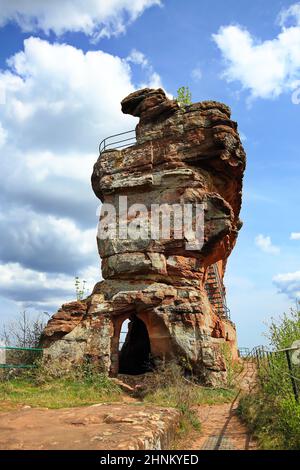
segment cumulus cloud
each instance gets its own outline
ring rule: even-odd
[[[74,218],[81,224],[95,225],[94,216],[97,204],[90,188],[89,181],[93,163],[96,159],[99,141],[106,136],[134,128],[138,119],[120,113],[120,101],[136,88],[132,80],[132,72],[128,58],[123,59],[101,51],[90,51],[86,53],[74,47],[63,44],[51,44],[47,41],[32,37],[24,41],[24,50],[19,52],[8,60],[9,67],[0,73],[0,88],[4,91],[7,104],[0,106],[0,140],[2,157],[2,185],[0,198],[10,204],[14,201],[18,204],[26,204],[36,211]],[[160,81],[158,74],[153,78],[154,70],[146,69],[146,85],[153,86],[155,80]],[[136,51],[131,60],[138,61],[138,53],[144,64],[149,62],[141,52]]]
[[[96,211],[99,202],[93,195],[90,185],[90,175],[98,154],[98,143],[106,136],[134,128],[138,119],[121,113],[120,100],[136,89],[130,61],[101,51],[91,51],[85,52],[67,44],[52,44],[47,41],[32,37],[24,40],[24,50],[17,53],[8,60],[7,69],[0,71],[0,87],[5,97],[5,103],[0,106],[1,179],[0,198],[1,211],[0,220],[0,265],[2,269],[2,277],[0,281],[0,296],[40,308],[56,304],[56,308],[63,301],[74,298],[73,276],[87,277],[91,271],[96,270],[92,283],[100,280],[99,259],[97,254],[96,237],[97,220]],[[153,86],[153,77],[136,56],[131,57],[140,69],[140,76],[145,75],[145,84]],[[8,279],[9,271],[14,275]],[[144,55],[143,60],[150,64]]]
[[[293,240],[300,240],[300,233],[298,232],[292,232],[290,236],[290,239]]]
[[[161,5],[160,0],[50,0],[0,0],[0,26],[4,25],[10,21],[14,21],[21,27],[24,32],[33,32],[41,30],[47,34],[51,32],[60,35],[68,31],[75,32],[82,32],[96,40],[103,37],[109,37],[113,35],[117,35],[125,32],[128,25],[135,21],[147,8],[156,5]]]
[[[162,87],[161,77],[156,73],[152,65],[144,54],[140,51],[134,48],[126,59],[128,63],[131,63],[136,65],[140,65],[146,73],[148,82],[149,83],[143,82],[138,85],[138,88],[143,88],[147,86],[154,88],[158,88]]]
[[[6,263],[0,265],[0,295],[4,298],[8,298],[17,302],[20,308],[34,308],[38,307],[44,309],[48,307],[55,309],[64,302],[74,300],[75,296],[75,281],[74,277],[63,274],[57,274],[38,271],[23,267],[20,263]],[[92,266],[78,272],[82,280],[86,280],[87,289],[92,289],[94,284],[99,280],[100,272],[96,267]]]
[[[281,31],[276,37],[263,41],[256,38],[246,29],[238,25],[222,26],[217,34],[213,34],[213,39],[221,51],[225,62],[225,68],[223,76],[228,82],[238,81],[244,89],[249,90],[252,98],[259,98],[270,99],[275,98],[285,92],[297,89],[300,84],[300,51],[299,47],[300,39],[300,3],[292,5],[289,9],[281,11],[280,20]],[[287,25],[287,20],[291,20]]]
[[[276,275],[273,279],[273,283],[277,288],[279,292],[287,295],[290,299],[294,300],[300,297],[300,271],[296,271],[296,272],[281,274]]]
[[[120,114],[120,100],[134,89],[130,68],[126,60],[101,51],[89,51],[85,53],[81,50],[67,44],[52,44],[47,41],[32,37],[24,40],[24,50],[17,53],[8,60],[9,68],[0,74],[0,83],[6,95],[6,104],[0,108],[2,127],[7,130],[7,142],[18,146],[22,150],[31,150],[62,152],[95,152],[99,139],[126,126],[133,127],[136,119]]]
[[[0,259],[4,262],[18,262],[32,269],[43,271],[60,273],[59,272],[72,274],[84,266],[96,260],[96,228],[84,230],[80,230],[72,220],[37,214],[25,208],[14,208],[12,210],[0,215],[0,230],[1,234]]]
[[[283,27],[287,27],[286,26],[289,21],[292,24],[300,25],[300,3],[296,3],[291,5],[287,8],[286,9],[282,9],[279,15],[278,20],[279,24]]]
[[[270,236],[265,236],[261,234],[259,234],[255,239],[255,243],[258,248],[262,251],[269,254],[273,254],[274,255],[279,254],[280,250],[280,248],[274,245],[273,244]]]

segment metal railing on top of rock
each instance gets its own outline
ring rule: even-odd
[[[114,150],[126,147],[130,147],[136,143],[136,136],[135,129],[128,131],[117,134],[107,137],[100,142],[99,147],[99,157],[105,151],[110,150]],[[127,136],[123,140],[122,136]]]

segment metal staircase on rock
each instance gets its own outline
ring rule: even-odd
[[[205,288],[210,302],[214,309],[217,315],[221,318],[226,319],[230,319],[230,311],[227,306],[226,301],[225,289],[222,280],[221,280],[217,264],[213,264],[208,268],[208,272],[207,277],[205,284]]]

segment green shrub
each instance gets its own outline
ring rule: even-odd
[[[258,441],[260,449],[277,450],[296,450],[300,449],[300,405],[296,403],[293,399],[282,399],[278,398],[273,400],[267,399],[263,393],[256,393],[258,394],[243,396],[239,403],[238,412],[243,421],[247,424],[248,428],[253,434]]]
[[[226,379],[227,383],[226,384],[228,388],[232,388],[232,389],[236,387],[236,383],[240,375],[243,370],[243,365],[241,362],[235,361],[233,359],[231,350],[229,345],[225,343],[221,346],[221,351],[225,361],[226,367],[227,376]]]
[[[300,449],[300,405],[295,399],[285,351],[272,354],[269,358],[262,359],[258,375],[259,381],[259,390],[256,394],[243,397],[240,401],[238,410],[241,416],[255,436],[263,449],[286,449],[291,450]],[[295,340],[300,338],[300,312],[292,309],[289,315],[285,314],[278,321],[272,320],[266,335],[269,340],[270,346],[274,351],[289,348]],[[300,369],[298,365],[293,365],[292,375],[300,380]]]

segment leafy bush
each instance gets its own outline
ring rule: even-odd
[[[226,367],[227,376],[226,379],[227,383],[227,387],[232,389],[236,387],[236,383],[240,375],[243,370],[243,365],[241,362],[233,360],[232,353],[229,345],[225,343],[221,346],[221,351],[225,361]]]
[[[262,448],[267,449],[300,449],[300,405],[295,399],[285,352],[279,351],[290,347],[294,341],[300,338],[300,312],[296,310],[291,310],[290,314],[284,314],[279,321],[272,320],[266,335],[273,350],[278,352],[272,353],[270,357],[262,359],[259,374],[259,390],[256,394],[243,397],[239,405],[239,413],[257,438]],[[300,369],[299,365],[293,365],[292,375],[300,379]],[[300,380],[295,381],[299,388]]]
[[[281,399],[277,397],[276,399],[269,398],[263,393],[256,393],[258,394],[244,396],[240,401],[238,409],[238,413],[258,441],[260,448],[271,450],[300,450],[300,405],[295,402],[295,400],[288,398]]]

